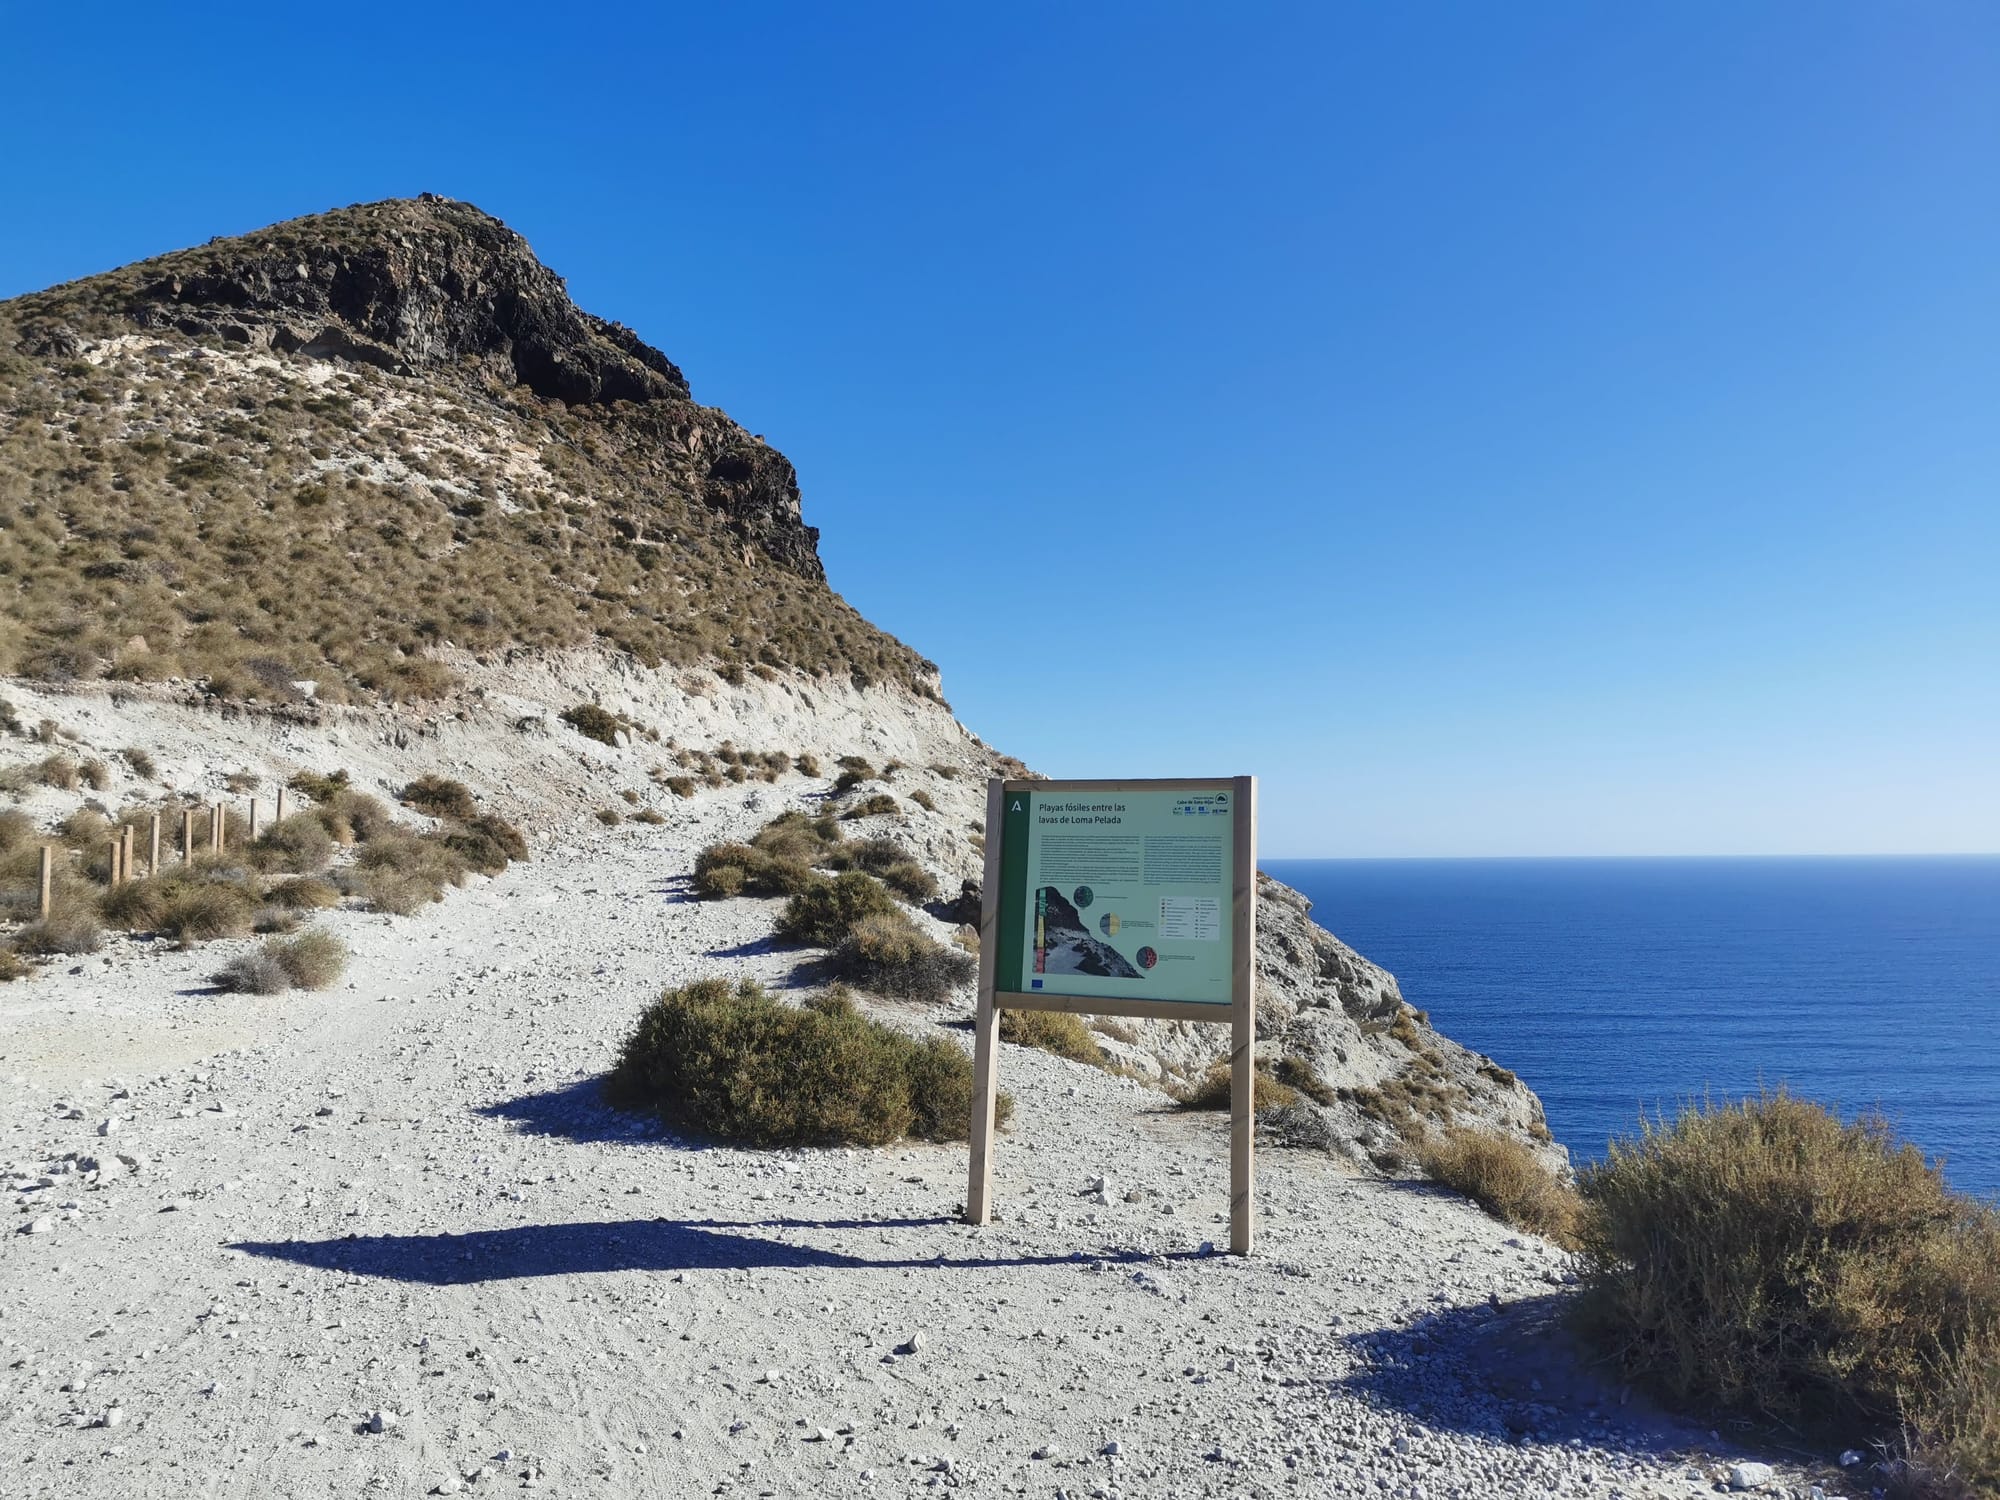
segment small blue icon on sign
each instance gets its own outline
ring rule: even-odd
[[[1031,981],[1031,989],[1040,989],[1044,986],[1044,981],[1038,978]]]

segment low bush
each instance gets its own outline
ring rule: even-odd
[[[14,946],[0,944],[0,983],[9,982],[24,978],[33,972],[32,965],[25,960]]]
[[[63,755],[57,754],[46,757],[28,769],[31,778],[43,785],[63,790],[77,790],[81,777],[80,769],[75,761]]]
[[[101,791],[107,789],[110,779],[108,766],[102,759],[91,758],[84,761],[78,771],[81,781],[92,790]]]
[[[455,827],[449,828],[438,837],[442,845],[471,871],[485,875],[501,873],[511,862],[527,860],[529,852],[525,838],[514,825],[492,814],[480,814]]]
[[[695,891],[702,897],[730,896],[745,892],[758,895],[797,895],[821,879],[808,864],[796,858],[774,855],[753,845],[726,843],[707,846],[697,856],[693,878]]]
[[[372,795],[343,788],[324,800],[316,799],[310,814],[319,821],[336,843],[343,845],[364,844],[398,827],[387,807]]]
[[[210,984],[226,992],[268,995],[280,993],[290,987],[290,980],[284,968],[270,952],[268,947],[238,956],[211,977]]]
[[[160,916],[153,929],[176,940],[177,947],[187,948],[198,942],[248,935],[256,904],[244,888],[231,882],[194,880],[185,882],[162,881],[165,893]]]
[[[1068,1059],[1102,1067],[1107,1063],[1106,1054],[1077,1015],[1059,1012],[1002,1010],[997,1032],[1001,1041],[1036,1048]]]
[[[304,910],[328,908],[337,905],[340,896],[337,888],[328,881],[310,877],[299,877],[276,882],[265,892],[264,899],[270,905],[289,910]]]
[[[92,807],[84,807],[71,812],[57,827],[57,834],[66,846],[93,856],[101,853],[101,848],[111,837],[111,824],[103,814]]]
[[[633,821],[643,824],[655,826],[665,824],[668,820],[657,809],[650,807],[644,807],[632,814]]]
[[[478,815],[478,806],[469,789],[462,782],[434,775],[426,775],[405,786],[397,798],[401,802],[433,816],[469,821]]]
[[[972,1070],[967,1056],[944,1037],[920,1042],[861,1016],[847,997],[833,992],[799,1008],[785,1004],[748,979],[735,986],[710,978],[664,994],[643,1013],[607,1083],[608,1095],[622,1106],[653,1111],[672,1123],[710,1136],[760,1145],[883,1145],[908,1135],[947,1140],[964,1139],[970,1116]]]
[[[868,874],[848,870],[832,878],[817,877],[789,900],[776,925],[779,935],[796,942],[831,948],[845,940],[858,922],[867,917],[896,912],[895,901],[886,888]]]
[[[252,917],[252,931],[259,935],[287,934],[296,930],[301,924],[302,918],[297,910],[267,903],[254,909]]]
[[[820,762],[816,756],[808,752],[798,754],[793,757],[794,765],[801,774],[816,778],[821,775]]]
[[[1232,1105],[1233,1070],[1228,1060],[1218,1060],[1210,1066],[1200,1080],[1175,1094],[1175,1100],[1182,1107],[1192,1109],[1230,1109]],[[1252,1092],[1253,1110],[1258,1113],[1294,1105],[1300,1098],[1296,1090],[1272,1077],[1263,1067],[1254,1070]]]
[[[350,779],[347,771],[341,769],[327,774],[307,772],[300,772],[291,777],[288,783],[289,787],[305,796],[314,803],[324,803],[332,801],[350,789]]]
[[[85,890],[74,889],[55,894],[48,916],[25,925],[13,937],[14,946],[22,953],[47,956],[62,955],[75,956],[97,951],[102,939],[102,923],[95,903]]]
[[[315,990],[327,988],[337,981],[345,969],[349,954],[344,944],[330,932],[314,929],[290,938],[266,944],[264,951],[278,963],[292,985],[300,989]]]
[[[927,811],[936,812],[936,804],[934,800],[926,791],[919,789],[909,793],[909,800],[915,805]]]
[[[152,756],[144,748],[128,747],[120,752],[123,758],[136,776],[148,780],[154,779],[157,773],[157,766]]]
[[[1845,1123],[1823,1108],[1780,1091],[1726,1106],[1688,1107],[1670,1124],[1643,1124],[1638,1138],[1613,1141],[1607,1159],[1581,1174],[1582,1325],[1627,1372],[1682,1401],[1733,1408],[1789,1423],[1825,1424],[1829,1433],[1872,1427],[1886,1442],[1900,1435],[1912,1455],[1911,1487],[1939,1495],[2000,1493],[2000,1211],[1949,1191],[1940,1170],[1877,1118]]]
[[[616,810],[608,808],[598,810],[595,814],[596,820],[607,827],[617,826],[623,822],[623,815]]]
[[[897,894],[913,904],[920,904],[936,899],[939,893],[938,883],[929,871],[913,860],[902,860],[880,871],[881,880]]]
[[[36,826],[32,818],[18,809],[10,808],[0,811],[0,853],[8,853],[18,848],[38,842]]]
[[[696,784],[692,777],[677,774],[665,778],[663,784],[675,795],[684,799],[693,797],[696,790]]]
[[[1417,1153],[1420,1166],[1431,1180],[1472,1200],[1503,1221],[1571,1249],[1576,1248],[1576,1223],[1581,1204],[1573,1188],[1549,1169],[1526,1142],[1460,1127],[1427,1137]]]
[[[584,703],[561,712],[559,718],[584,736],[613,747],[617,745],[617,733],[626,725],[620,716],[613,714],[594,704]]]
[[[923,934],[902,913],[894,911],[859,917],[835,950],[832,964],[841,977],[872,991],[896,998],[934,1004],[947,998],[956,987],[969,982],[977,974],[977,962],[963,952],[941,946]]]
[[[463,882],[467,867],[440,837],[415,835],[403,829],[393,829],[375,835],[362,847],[355,860],[353,878],[360,893],[378,910],[405,916],[442,897],[447,889]]]
[[[320,818],[309,812],[293,814],[263,829],[248,853],[252,863],[260,870],[296,875],[313,875],[325,870],[332,861],[335,850],[334,839]]]

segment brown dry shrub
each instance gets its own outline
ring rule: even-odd
[[[467,821],[478,815],[478,806],[470,791],[462,782],[434,775],[426,775],[406,785],[399,794],[400,801],[430,815]]]
[[[339,904],[339,890],[328,881],[311,877],[297,877],[275,883],[265,893],[264,899],[268,904],[287,910],[304,910],[328,908]]]
[[[325,989],[337,981],[344,971],[349,952],[339,938],[324,930],[312,929],[293,937],[265,944],[264,951],[278,963],[294,987],[310,990]]]
[[[890,911],[859,917],[833,952],[832,967],[843,978],[882,995],[932,1004],[947,998],[955,988],[970,981],[977,973],[977,961],[960,951],[940,946],[922,933],[900,912]]]
[[[226,881],[192,880],[184,882],[162,880],[160,884],[166,892],[155,930],[176,940],[177,947],[186,948],[198,942],[248,935],[256,905],[251,895],[242,886]]]

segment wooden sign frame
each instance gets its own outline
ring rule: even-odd
[[[965,1220],[972,1225],[986,1224],[991,1216],[994,1115],[998,1090],[999,1016],[1005,1009],[1228,1023],[1232,1028],[1231,1062],[1230,1251],[1250,1255],[1254,1238],[1254,1113],[1256,889],[1256,777],[1057,781],[991,778],[988,783],[970,1151]],[[997,990],[1005,796],[1014,793],[1177,793],[1231,793],[1234,799],[1231,883],[1231,998],[1229,1004]]]

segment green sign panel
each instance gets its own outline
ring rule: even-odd
[[[1004,792],[995,989],[1001,993],[1230,1005],[1233,998],[1235,795],[1226,787],[1128,791],[1014,790]]]

